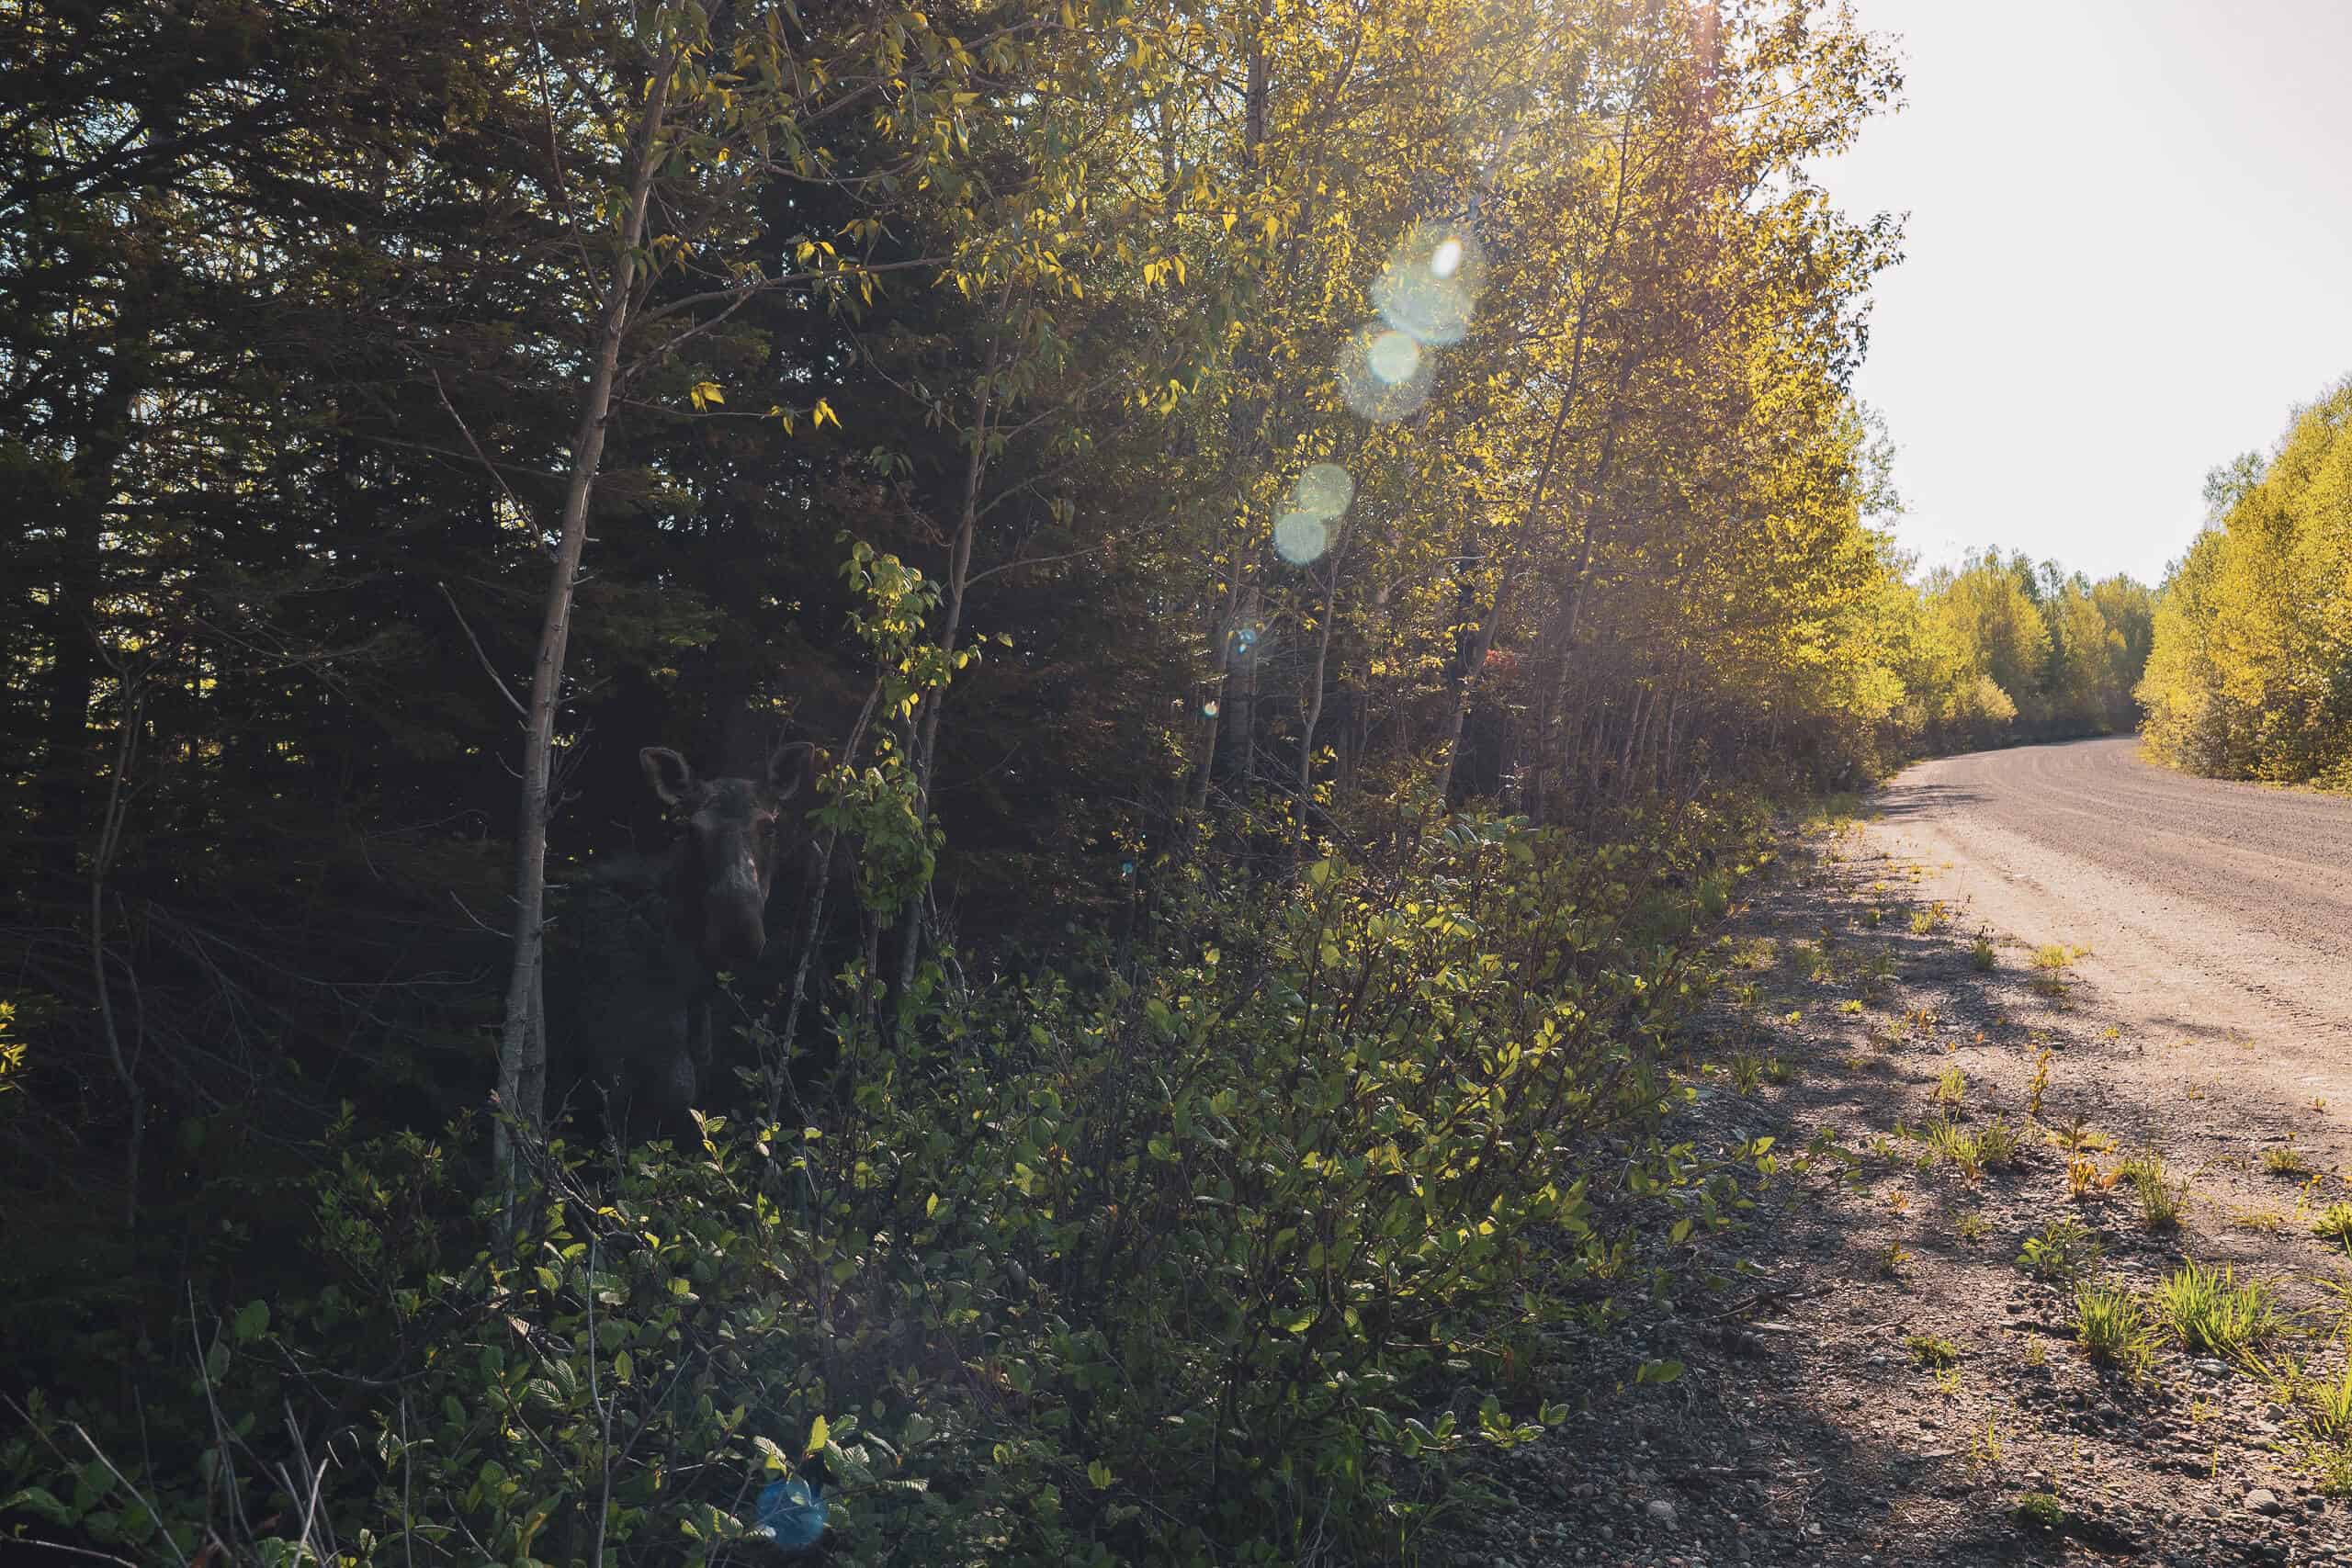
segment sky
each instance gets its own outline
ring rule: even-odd
[[[1897,451],[1894,479],[1905,506],[1897,538],[1930,567],[1980,544],[2019,548],[2100,577],[2125,570],[2153,584],[2203,525],[2202,476],[2245,450],[2270,451],[2293,410],[2352,371],[2352,0],[1851,0],[1863,27],[1894,39],[1905,66],[1905,107],[1865,125],[1858,148],[1818,167],[1824,185],[1848,211],[1907,213],[1903,262],[1877,281],[1869,355],[1855,389],[1883,416]]]

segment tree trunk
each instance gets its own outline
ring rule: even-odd
[[[1297,773],[1297,788],[1303,821],[1306,803],[1311,792],[1315,736],[1325,705],[1326,671],[1340,577],[1348,542],[1348,534],[1343,532],[1330,560],[1318,638],[1310,678],[1308,702],[1302,719]]]
[[[1231,776],[1236,780],[1238,793],[1246,799],[1254,780],[1256,761],[1254,740],[1257,725],[1256,715],[1261,649],[1258,641],[1262,620],[1262,600],[1260,585],[1253,580],[1244,602],[1241,623],[1237,634],[1246,644],[1232,686],[1232,699],[1225,712],[1230,739],[1229,753],[1233,759]]]
[[[1634,107],[1629,102],[1622,118],[1618,144],[1617,177],[1611,215],[1597,268],[1578,300],[1567,382],[1562,392],[1560,407],[1548,437],[1535,489],[1516,533],[1525,534],[1540,515],[1558,462],[1560,446],[1577,401],[1593,304],[1623,227],[1629,181],[1628,159]],[[1513,537],[1507,535],[1498,556],[1505,570],[1470,655],[1456,672],[1454,698],[1443,745],[1443,759],[1437,779],[1436,794],[1441,803],[1449,795],[1468,707],[1478,675],[1493,646],[1510,589],[1510,548]]]
[[[130,774],[142,717],[145,693],[143,683],[126,671],[121,681],[119,733],[106,809],[93,853],[88,881],[88,943],[100,1023],[111,1064],[126,1095],[129,1115],[125,1159],[124,1224],[127,1232],[136,1226],[146,1114],[144,1090],[137,1074],[138,1051],[126,1053],[112,999],[104,913],[107,882],[118,853],[128,810]]]
[[[1216,712],[1204,715],[1206,731],[1204,748],[1194,784],[1193,807],[1197,812],[1206,808],[1216,769],[1224,726],[1224,707],[1230,694],[1231,647],[1239,621],[1242,584],[1247,565],[1238,555],[1227,577],[1225,607],[1216,637]]]
[[[940,649],[951,660],[958,641],[988,459],[995,378],[999,358],[994,334],[976,398],[972,448],[967,466],[957,531],[952,547]],[[916,776],[918,821],[927,825],[938,734],[945,688],[924,694],[913,760]],[[906,1000],[919,959],[922,931],[923,890],[919,888],[908,900],[902,917],[903,936],[896,979],[897,1013],[903,1025]],[[999,312],[1010,303],[1010,281]]]
[[[47,616],[52,660],[45,683],[42,762],[34,804],[43,879],[59,890],[74,883],[91,760],[90,718],[100,660],[96,609],[104,593],[104,511],[116,465],[129,446],[135,378],[129,362],[111,376],[78,437],[67,480],[54,498],[62,555]],[[126,344],[126,360],[138,359]]]
[[[1233,646],[1243,626],[1255,626],[1258,590],[1255,578],[1257,547],[1245,553],[1238,548],[1227,583],[1227,603],[1216,646],[1217,711],[1208,718],[1205,751],[1193,794],[1194,811],[1205,810],[1221,751],[1231,751],[1225,738],[1238,735],[1242,776],[1250,773],[1254,730],[1255,648],[1253,637],[1247,669],[1236,677]],[[1262,39],[1263,14],[1251,14],[1245,72],[1242,164],[1249,171],[1261,171],[1271,95],[1270,62]],[[1263,422],[1251,404],[1237,395],[1227,413],[1227,455],[1228,480],[1245,472],[1244,453],[1255,454],[1263,438]],[[1232,367],[1237,388],[1260,362],[1244,341],[1233,351]]]
[[[511,1206],[515,1191],[515,1150],[511,1127],[535,1139],[543,1125],[546,1066],[545,1033],[539,1012],[553,731],[559,708],[575,585],[584,544],[591,497],[601,466],[622,345],[628,330],[673,60],[666,56],[657,62],[645,112],[631,143],[626,220],[604,292],[594,366],[573,439],[559,543],[549,578],[544,617],[526,714],[517,830],[514,943],[500,1048],[499,1101],[505,1115],[498,1126],[494,1151]]]

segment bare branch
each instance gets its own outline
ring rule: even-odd
[[[448,604],[485,671],[513,710],[520,716],[528,716],[525,706],[495,669],[445,583],[436,581],[435,586]]]
[[[437,399],[458,428],[474,455],[497,483],[510,503],[526,519],[532,514],[514,493],[497,466],[491,460],[475,437],[467,423],[455,408],[448,397],[436,367],[427,364],[426,367],[435,386]]]
[[[1044,557],[1018,558],[972,574],[967,581],[967,586],[978,583],[994,575],[1025,567],[1038,566],[1079,559],[1101,553],[1108,546],[1099,545],[1076,551]]]

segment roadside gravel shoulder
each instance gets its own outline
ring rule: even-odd
[[[2352,1480],[2352,1460],[2321,1408],[2346,1383],[2346,1248],[2312,1234],[2330,1205],[2352,1199],[2331,1130],[2343,1111],[2239,1070],[2237,1046],[2143,1026],[2052,937],[2024,942],[1931,893],[1936,867],[1895,856],[1874,824],[1848,823],[1798,840],[1725,924],[1727,975],[1691,1029],[1692,1134],[1704,1144],[1770,1133],[1790,1156],[1826,1138],[1838,1152],[1787,1161],[1740,1229],[1668,1260],[1685,1280],[1714,1276],[1718,1290],[1690,1289],[1641,1326],[1635,1350],[1684,1364],[1673,1384],[1555,1389],[1577,1412],[1563,1429],[1487,1467],[1498,1506],[1450,1523],[1428,1561],[1692,1568],[1734,1564],[2352,1563],[2352,1505],[2329,1494]],[[2263,1284],[2278,1310],[2272,1330],[2234,1349],[2187,1344],[2155,1316],[2159,1289],[2191,1264]],[[2078,1342],[2076,1287],[2096,1281],[2147,1314],[2142,1365],[2099,1365]],[[2029,1240],[2054,1235],[2089,1260],[2072,1280],[2019,1266]],[[2151,1223],[2144,1189],[2178,1203],[2177,1224]]]

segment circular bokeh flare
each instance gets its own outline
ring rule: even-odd
[[[1472,233],[1455,222],[1430,220],[1416,224],[1395,249],[1374,286],[1373,299],[1384,321],[1422,346],[1441,346],[1458,343],[1467,333],[1485,272],[1484,252]]]

